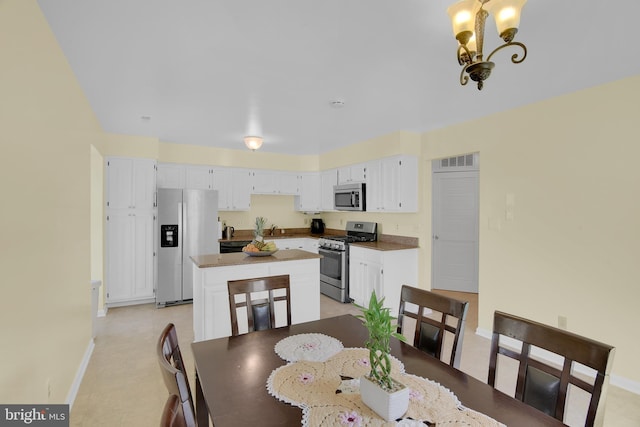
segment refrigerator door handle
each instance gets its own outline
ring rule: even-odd
[[[178,202],[178,224],[179,224],[178,247],[182,248],[184,239],[183,237],[185,232],[185,225],[183,219],[184,208],[182,202]]]

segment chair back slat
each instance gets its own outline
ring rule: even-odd
[[[461,344],[463,339],[468,307],[468,302],[464,302],[425,290],[403,285],[401,290],[400,307],[399,305],[397,333],[402,333],[405,317],[415,319],[415,325],[413,345],[431,355],[440,359],[442,354],[445,333],[451,333],[453,337],[453,344],[449,364],[459,369],[461,354]],[[431,310],[441,313],[438,319],[427,316],[426,310]],[[408,303],[418,306],[417,312],[408,311]],[[455,326],[450,324],[449,318],[455,318]]]
[[[515,398],[524,402],[563,421],[566,407],[569,385],[576,386],[591,394],[585,426],[602,426],[603,418],[604,394],[608,384],[608,380],[615,351],[614,347],[567,331],[496,310],[494,314],[494,323],[490,355],[488,384],[495,387],[498,353],[516,360],[519,364]],[[539,348],[563,357],[562,366],[555,366],[551,363],[531,356],[532,348]],[[574,375],[576,363],[595,370],[596,376],[592,383]],[[499,337],[507,337],[523,343],[521,350],[510,348]]]
[[[230,281],[228,282],[229,302],[232,332],[234,336],[239,335],[239,326],[238,309],[246,306],[246,311],[248,332],[252,332],[276,327],[276,302],[284,301],[286,308],[286,325],[291,325],[290,280],[289,275],[281,275],[277,276],[272,276]],[[263,298],[255,299],[254,293],[266,292],[268,294],[267,298]],[[237,301],[237,295],[244,295],[244,301]],[[275,290],[280,290],[284,295],[275,295]]]

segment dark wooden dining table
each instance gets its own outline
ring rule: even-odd
[[[367,331],[360,320],[351,315],[344,315],[270,330],[255,332],[233,337],[221,338],[191,343],[196,370],[196,411],[199,426],[208,426],[209,415],[216,427],[236,426],[292,426],[301,424],[302,414],[301,409],[278,400],[269,394],[266,387],[267,379],[273,370],[286,364],[274,351],[275,345],[282,339],[292,335],[310,333],[320,333],[339,339],[345,347],[363,347],[368,335]],[[485,414],[509,426],[563,426],[561,422],[540,412],[476,379],[428,355],[405,343],[393,339],[391,346],[392,354],[404,364],[406,372],[438,382],[452,391],[464,406]]]

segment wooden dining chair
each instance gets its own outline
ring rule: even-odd
[[[176,396],[179,400],[181,408],[180,411],[187,427],[194,427],[196,426],[194,405],[182,355],[179,347],[176,329],[174,323],[169,323],[162,332],[157,343],[157,355],[164,382],[166,386],[170,396]],[[171,404],[168,400],[167,405]]]
[[[614,352],[614,347],[570,332],[506,313],[495,311],[490,357],[488,383],[495,388],[498,354],[515,359],[518,363],[518,371],[514,397],[563,422],[569,384],[579,387],[591,395],[587,412],[585,426],[601,426],[604,418],[603,408]],[[561,366],[540,357],[540,352],[536,348],[542,349],[562,357]],[[595,379],[585,379],[588,375],[576,376],[576,364],[585,366],[595,371]],[[521,343],[521,350],[517,349]]]
[[[229,281],[228,286],[232,331],[233,336],[239,335],[238,318],[238,312],[246,311],[248,332],[270,329],[276,327],[276,302],[283,301],[286,305],[286,325],[291,325],[290,280],[289,275],[275,276]]]
[[[169,395],[164,407],[160,423],[160,427],[188,427],[184,414],[180,400],[177,395]]]
[[[448,364],[459,369],[461,356],[461,349],[469,302],[464,302],[425,290],[403,285],[401,291],[400,304],[397,322],[397,332],[402,333],[406,317],[414,319],[415,323],[413,346],[439,359],[442,355],[445,334],[450,333],[454,339]],[[417,306],[417,310],[409,309],[410,306]],[[437,311],[436,315],[426,316],[429,314]]]

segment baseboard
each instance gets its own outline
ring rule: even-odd
[[[609,380],[610,385],[616,386],[632,393],[640,395],[640,382],[635,381],[615,374],[611,374]],[[562,364],[562,358],[551,354],[544,354],[544,352],[534,352],[535,355],[548,362],[558,364]],[[491,340],[492,336],[492,331],[481,328],[476,328],[476,335],[486,339]],[[519,341],[506,337],[505,344],[516,348],[520,348]],[[593,377],[592,371],[586,368],[577,367],[576,372]]]
[[[91,339],[83,357],[77,371],[73,382],[69,391],[66,399],[66,403],[72,408],[74,402],[80,387],[83,377],[85,373],[93,351],[95,347],[94,339]]]
[[[156,301],[155,297],[150,297],[152,298],[145,298],[134,300],[129,300],[113,302],[109,302],[104,306],[110,308],[117,307],[121,307],[135,305],[147,304],[151,303],[155,303]]]

